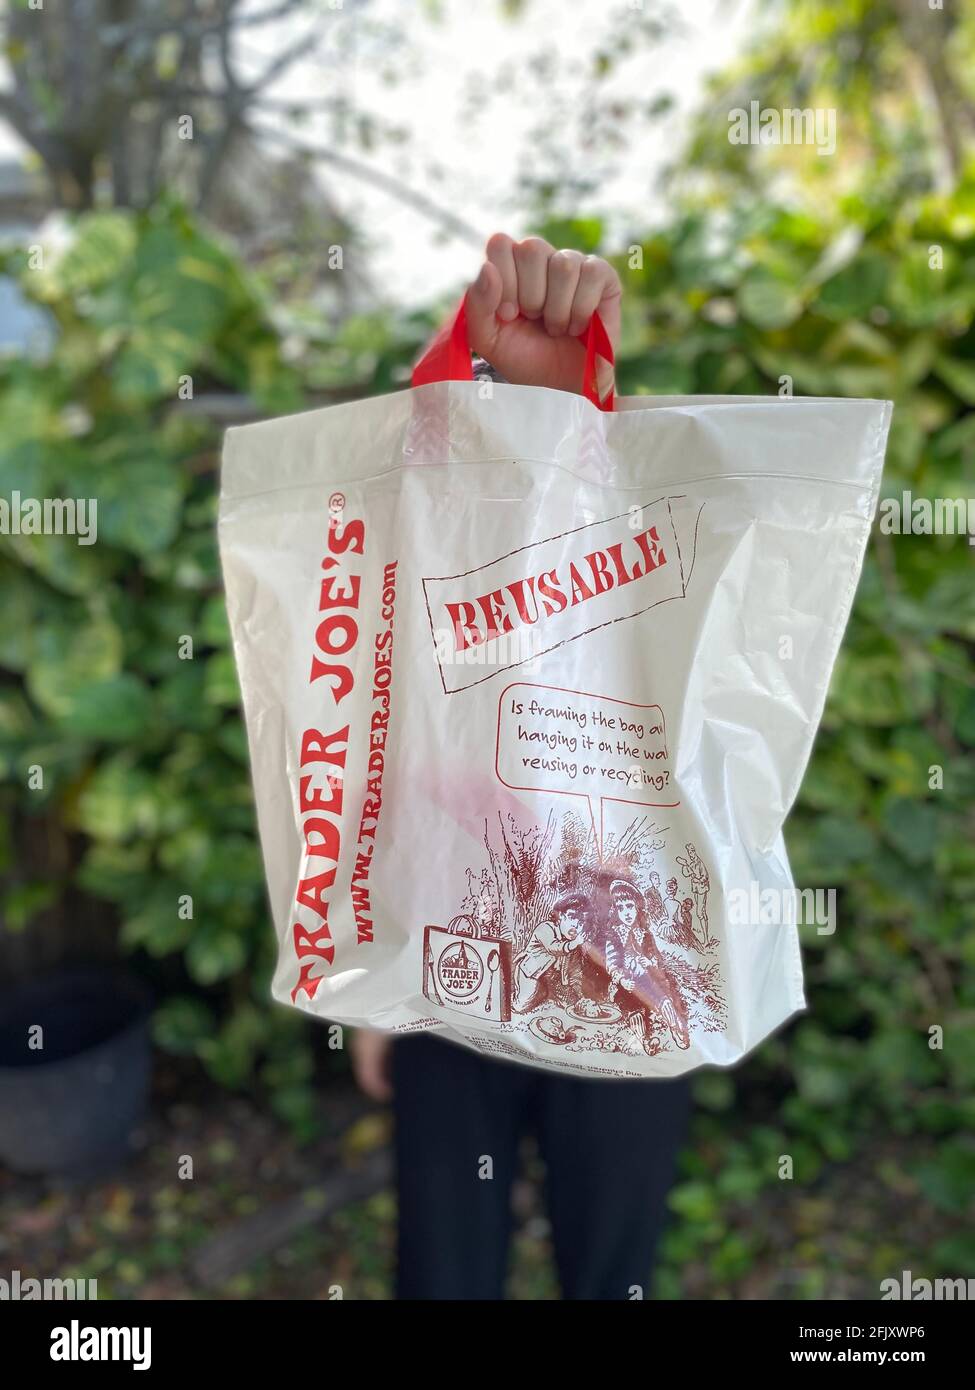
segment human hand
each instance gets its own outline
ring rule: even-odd
[[[379,1102],[388,1102],[392,1096],[392,1087],[390,1069],[392,1038],[389,1033],[370,1029],[354,1029],[351,1037],[350,1050],[353,1073],[359,1088],[370,1098]]]
[[[558,250],[537,236],[518,242],[498,232],[487,241],[486,258],[466,297],[470,346],[511,383],[541,386],[582,393],[585,347],[575,336],[584,332],[593,312],[598,309],[615,352],[620,332],[621,285],[617,273],[604,259],[569,249]]]

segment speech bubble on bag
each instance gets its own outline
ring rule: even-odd
[[[634,703],[599,694],[519,681],[506,687],[499,699],[495,772],[502,783],[510,789],[573,796],[585,800],[595,837],[601,853],[605,802],[617,802],[650,807],[673,807],[680,804],[669,763],[664,714],[659,705]]]

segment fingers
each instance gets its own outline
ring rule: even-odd
[[[611,340],[615,343],[618,339],[621,286],[615,271],[604,259],[590,255],[582,258],[571,309],[571,317],[567,330],[572,336],[584,332],[593,313],[598,309]]]
[[[530,237],[513,245],[513,253],[517,276],[517,302],[523,316],[531,320],[537,320],[543,316],[548,288],[548,263],[555,250],[551,245],[539,237]]]
[[[545,326],[550,336],[557,337],[565,335],[569,330],[574,301],[585,258],[578,251],[562,250],[553,253],[547,262],[548,283],[543,312]]]
[[[504,285],[503,278],[496,264],[490,261],[485,261],[476,279],[468,291],[467,298],[468,333],[470,344],[476,353],[490,361],[499,330],[498,311],[503,304]]]
[[[495,266],[501,277],[502,288],[499,315],[503,321],[511,321],[517,317],[519,310],[518,279],[514,256],[514,242],[508,235],[497,233],[490,237],[486,245],[486,259]]]
[[[541,321],[550,337],[577,336],[584,332],[597,308],[614,345],[619,339],[621,286],[615,270],[602,258],[569,249],[557,250],[541,237],[530,237],[518,242],[498,232],[487,241],[485,263],[469,294],[484,347],[471,338],[476,350],[485,353],[497,328],[521,315],[528,320]]]

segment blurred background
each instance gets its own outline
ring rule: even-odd
[[[389,1297],[394,1223],[386,1115],[358,1097],[335,1032],[269,1002],[273,945],[215,543],[219,448],[226,425],[403,388],[418,349],[460,294],[491,231],[541,235],[613,259],[626,288],[617,388],[624,393],[781,393],[894,399],[884,496],[975,499],[975,4],[882,0],[573,4],[534,0],[195,0],[12,0],[4,11],[0,106],[0,498],[98,497],[98,544],[61,536],[0,533],[0,1268],[97,1279],[102,1297],[215,1297]],[[798,884],[838,889],[837,934],[803,933],[810,1010],[733,1071],[697,1074],[695,1132],[683,1158],[655,1293],[660,1298],[876,1298],[884,1276],[975,1276],[975,582],[975,550],[965,535],[890,534],[877,527],[805,786],[786,832]],[[751,104],[835,112],[835,148],[731,143],[728,114]],[[519,1299],[555,1296],[547,1228],[529,1155],[510,1293]],[[44,1000],[66,1022],[41,1085],[25,1086],[11,1049]],[[75,1050],[96,1046],[113,1104],[100,1107]],[[779,1154],[794,1155],[795,1179],[779,1179]]]

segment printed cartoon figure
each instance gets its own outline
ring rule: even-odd
[[[596,1003],[612,1003],[615,986],[622,970],[625,941],[629,933],[629,925],[624,927],[619,921],[613,901],[613,881],[607,885],[605,874],[596,876],[591,895],[586,898],[588,909],[583,920],[583,929],[577,959],[573,964],[573,979],[578,996]]]
[[[606,953],[605,962],[607,971],[617,978],[624,972],[626,954],[643,951],[645,941],[650,935],[645,904],[638,888],[628,880],[616,879],[610,884],[609,893],[611,908],[606,936]],[[650,937],[650,953],[657,954]]]
[[[598,842],[592,826],[572,812],[539,823],[519,824],[513,815],[499,812],[494,830],[486,820],[484,842],[488,862],[467,869],[467,891],[448,930],[476,944],[483,960],[484,1016],[508,1021],[567,1051],[631,1052],[640,1046],[652,1057],[671,1046],[688,1049],[693,1034],[720,1031],[726,1019],[720,960],[702,960],[702,950],[719,945],[707,932],[708,871],[693,846],[666,871],[667,826],[640,816]],[[457,1005],[455,984],[447,1001],[442,980],[432,981],[431,961],[425,959],[425,993],[435,1004],[437,983],[446,1006]],[[683,872],[686,888],[682,894],[679,873]]]
[[[691,949],[699,949],[699,943],[693,929],[693,918],[692,913],[693,903],[691,898],[685,897],[680,903],[673,921],[673,938],[676,943]]]
[[[532,930],[525,951],[515,960],[515,988],[513,1007],[517,1012],[527,1012],[548,999],[565,1007],[572,1006],[580,996],[579,972],[574,968],[573,953],[578,951],[588,932],[589,901],[582,893],[573,893],[562,897],[553,905],[551,918],[541,922]]]
[[[665,896],[663,904],[664,912],[662,923],[669,929],[680,906],[680,901],[678,895],[679,887],[677,878],[673,877],[667,880],[665,888]]]
[[[658,924],[666,920],[667,912],[660,890],[661,877],[658,872],[654,871],[649,874],[649,886],[646,892],[647,913],[652,923]]]
[[[690,1042],[687,1013],[676,982],[666,969],[648,923],[646,906],[638,889],[627,880],[615,880],[610,887],[612,910],[611,928],[615,940],[607,954],[607,965],[616,987],[615,1000],[647,1053],[657,1050],[651,1031],[652,1016],[657,1013],[664,1021],[677,1045],[686,1050]]]
[[[707,869],[693,844],[688,843],[685,847],[688,858],[678,857],[677,862],[682,868],[683,876],[689,879],[704,946],[711,944],[708,920],[707,906],[710,881]]]
[[[675,952],[681,959],[689,963],[693,962],[693,953],[700,951],[700,944],[694,933],[692,916],[693,902],[688,896],[681,900],[677,898],[677,879],[671,879],[668,883],[668,897],[666,901],[668,909],[668,918],[658,929],[660,941],[668,948]]]

